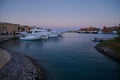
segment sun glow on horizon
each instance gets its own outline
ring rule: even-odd
[[[56,28],[70,28],[85,27],[94,26],[94,27],[113,26],[118,25],[120,22],[120,1],[118,0],[102,0],[98,1],[94,0],[57,0],[28,0],[30,1],[24,0],[4,0],[0,1],[0,22],[4,22],[15,23],[24,25],[37,26]]]

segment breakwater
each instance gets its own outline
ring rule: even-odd
[[[120,55],[116,53],[115,53],[110,49],[106,47],[102,47],[97,45],[95,46],[96,50],[109,57],[119,62],[120,62]]]

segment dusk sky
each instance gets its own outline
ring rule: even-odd
[[[47,27],[58,28],[73,28],[84,27],[93,26],[97,27],[110,26],[118,25],[120,22],[120,0],[0,0],[0,22],[18,23],[19,24],[35,26]]]

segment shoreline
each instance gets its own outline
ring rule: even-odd
[[[7,79],[12,80],[17,80],[15,79],[20,80],[47,80],[47,76],[45,75],[45,71],[43,67],[42,66],[38,66],[36,63],[31,57],[24,55],[21,53],[10,50],[7,49],[1,46],[1,44],[9,40],[13,39],[13,37],[5,37],[7,38],[2,38],[0,41],[0,48],[5,50],[6,51],[10,54],[11,58],[8,62],[8,63],[5,64],[0,70],[0,79],[5,80],[9,80]]]
[[[120,63],[120,55],[118,54],[117,54],[110,49],[106,47],[102,47],[97,44],[95,47],[96,50],[101,53],[110,58],[111,58],[119,63]]]
[[[0,69],[6,64],[8,63],[11,58],[11,55],[5,50],[0,48]]]

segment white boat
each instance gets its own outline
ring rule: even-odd
[[[51,38],[58,37],[58,36],[57,32],[53,31],[48,31],[48,37]]]
[[[55,37],[62,36],[63,33],[58,32],[50,30],[51,31],[39,28],[35,28],[31,30],[32,31],[26,32],[28,33],[23,36],[19,38],[23,40],[31,40],[42,39],[46,39]]]
[[[101,42],[105,41],[101,38],[95,38],[97,37],[90,39],[95,42]]]
[[[58,36],[62,36],[63,34],[63,32],[58,32]]]
[[[30,36],[23,36],[19,38],[22,40],[37,40],[42,39],[38,36],[28,35]]]
[[[113,34],[117,34],[117,31],[112,31]]]
[[[59,32],[51,30],[52,31],[48,31],[49,38],[52,38],[62,36],[64,34],[61,32]]]
[[[97,32],[99,31],[90,31],[90,33],[95,34],[99,33]]]
[[[20,37],[20,39],[25,40],[34,40],[43,39],[47,39],[48,37],[48,32],[46,30],[38,28],[35,28],[30,31],[26,33],[28,34],[23,35],[25,36]]]

